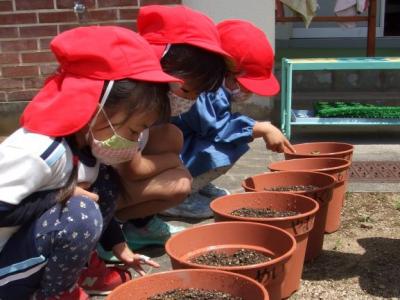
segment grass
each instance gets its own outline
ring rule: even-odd
[[[359,222],[364,223],[370,223],[374,222],[374,221],[370,215],[362,215],[357,218]]]
[[[335,244],[332,250],[335,250],[336,251],[340,249],[343,244],[342,240],[341,239],[337,239],[335,242]]]

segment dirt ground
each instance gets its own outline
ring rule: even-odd
[[[400,193],[347,193],[345,205],[342,215],[342,224],[340,230],[332,234],[325,235],[323,254],[313,262],[305,265],[302,278],[302,285],[299,291],[290,297],[289,300],[306,299],[352,299],[400,299]]]

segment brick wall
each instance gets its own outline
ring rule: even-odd
[[[76,0],[0,0],[0,102],[17,101],[26,101],[31,99],[42,85],[45,78],[55,70],[57,66],[55,59],[49,49],[49,43],[54,36],[66,30],[83,25],[117,25],[134,29],[138,10],[140,6],[152,4],[179,4],[181,0],[84,0],[78,1],[86,6],[86,13],[79,15],[75,14],[73,8]]]

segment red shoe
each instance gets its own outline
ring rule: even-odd
[[[56,296],[48,297],[41,297],[35,294],[32,298],[32,300],[90,300],[89,296],[82,288],[77,285],[74,286],[74,287],[69,290],[62,293]]]
[[[96,252],[93,252],[90,257],[88,264],[88,267],[84,268],[82,272],[78,281],[79,286],[83,288],[89,295],[105,295],[109,294],[112,290],[123,283],[128,281],[132,278],[129,272],[116,267],[107,267],[105,263],[98,256]]]

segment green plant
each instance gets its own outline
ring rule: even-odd
[[[369,215],[360,215],[362,216],[358,216],[358,221],[364,223],[372,223],[373,221],[372,217]]]
[[[400,106],[387,106],[376,104],[365,104],[353,102],[320,102],[314,103],[315,115],[319,117],[338,117],[371,118],[400,118]]]
[[[341,239],[337,239],[335,242],[335,244],[332,250],[339,250],[341,247],[343,243]]]
[[[398,198],[396,199],[395,200],[394,206],[396,210],[400,211],[400,197],[396,197]]]

